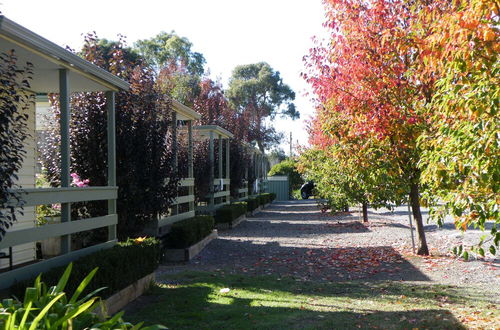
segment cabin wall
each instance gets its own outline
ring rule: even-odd
[[[35,188],[35,175],[36,153],[35,115],[35,106],[33,103],[28,110],[28,131],[30,136],[26,140],[25,148],[26,152],[22,167],[18,174],[19,178],[19,183],[22,188]],[[14,265],[32,261],[36,259],[36,247],[34,242],[25,244],[19,245],[13,247],[13,263]],[[17,220],[9,230],[16,230],[30,228],[34,227],[36,223],[35,207],[25,207],[23,211],[24,215],[18,215]],[[9,263],[8,259],[0,259],[0,269],[8,267]],[[8,252],[8,249],[4,249],[0,252]]]

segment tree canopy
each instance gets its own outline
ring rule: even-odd
[[[243,114],[249,118],[249,123],[252,129],[250,131],[249,142],[255,141],[262,152],[268,146],[278,143],[277,134],[273,127],[266,127],[266,118],[273,120],[278,115],[294,119],[298,119],[300,115],[293,102],[295,98],[295,94],[289,86],[284,83],[279,72],[274,70],[270,65],[264,62],[259,63],[237,66],[233,71],[226,94],[231,104],[239,113]]]
[[[200,84],[202,76],[204,73],[205,58],[201,53],[192,51],[192,44],[187,38],[178,36],[173,30],[171,33],[163,32],[149,39],[140,40],[135,43],[133,48],[154,70],[157,74],[157,85],[165,92],[171,94],[173,98],[184,104],[191,106],[201,90]]]
[[[169,66],[184,67],[189,74],[197,76],[201,76],[204,72],[205,58],[201,53],[192,51],[192,44],[187,38],[178,36],[174,31],[168,33],[163,31],[154,37],[137,41],[134,45],[134,49],[158,72],[163,68]]]

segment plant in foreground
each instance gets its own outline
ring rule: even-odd
[[[72,263],[70,263],[56,285],[49,288],[41,279],[41,273],[36,279],[33,287],[26,288],[23,302],[17,299],[4,299],[0,304],[0,329],[10,330],[15,329],[27,329],[31,330],[40,329],[152,329],[167,329],[158,325],[141,328],[142,324],[133,325],[122,320],[123,312],[118,313],[111,318],[100,316],[96,311],[100,307],[100,311],[104,311],[102,301],[95,295],[104,288],[97,289],[81,298],[83,292],[96,273],[99,268],[94,268],[81,282],[70,298],[64,290],[72,270]]]

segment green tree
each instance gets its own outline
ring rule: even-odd
[[[420,145],[424,152],[419,165],[422,170],[422,178],[427,188],[424,195],[431,203],[431,217],[442,223],[447,215],[453,216],[457,228],[464,231],[471,226],[485,230],[486,221],[492,225],[490,237],[484,243],[490,241],[489,251],[495,256],[500,245],[500,234],[497,229],[500,224],[500,123],[498,114],[500,95],[500,33],[498,29],[500,7],[498,1],[490,0],[452,1],[438,0],[439,6],[443,11],[437,13],[434,5],[419,11],[419,19],[416,23],[417,27],[424,26],[425,22],[431,21],[430,35],[420,46],[424,65],[418,71],[417,79],[423,79],[427,74],[436,77],[436,92],[432,100],[425,109],[430,116],[430,129],[419,139]],[[484,256],[483,239],[475,250],[479,255]],[[466,249],[459,249],[465,258],[469,255]]]
[[[157,74],[157,83],[165,92],[169,92],[173,98],[184,104],[191,106],[196,98],[201,92],[201,78],[204,73],[205,58],[201,53],[192,51],[192,44],[187,38],[178,36],[173,30],[171,33],[162,32],[152,38],[137,41],[134,45],[134,50],[144,58]]]
[[[154,37],[149,39],[138,40],[134,45],[135,50],[158,72],[163,68],[172,65],[179,67],[184,67],[189,74],[196,76],[201,76],[204,72],[204,65],[206,62],[204,56],[200,53],[192,51],[192,44],[187,38],[178,36],[174,31],[168,33],[163,31]]]
[[[298,119],[300,115],[293,102],[295,98],[295,94],[291,88],[283,82],[280,73],[276,71],[268,64],[263,62],[253,64],[237,66],[233,71],[226,94],[232,106],[240,113],[244,115],[249,119],[250,128],[249,142],[255,141],[262,153],[267,146],[278,143],[277,134],[273,128],[266,127],[265,120],[268,119],[274,120],[277,115],[294,119]]]
[[[268,174],[270,176],[279,175],[288,176],[290,184],[290,194],[294,190],[299,189],[304,182],[304,181],[300,173],[298,172],[297,165],[298,164],[296,160],[289,158],[273,166],[270,170]]]

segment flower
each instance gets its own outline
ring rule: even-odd
[[[136,238],[133,240],[135,244],[139,244],[143,243],[146,239],[147,238],[145,235],[144,237],[140,237]]]
[[[90,181],[88,180],[90,179],[81,180],[81,179],[77,173],[71,173],[70,175],[73,179],[72,183],[71,185],[75,187],[87,187]]]

